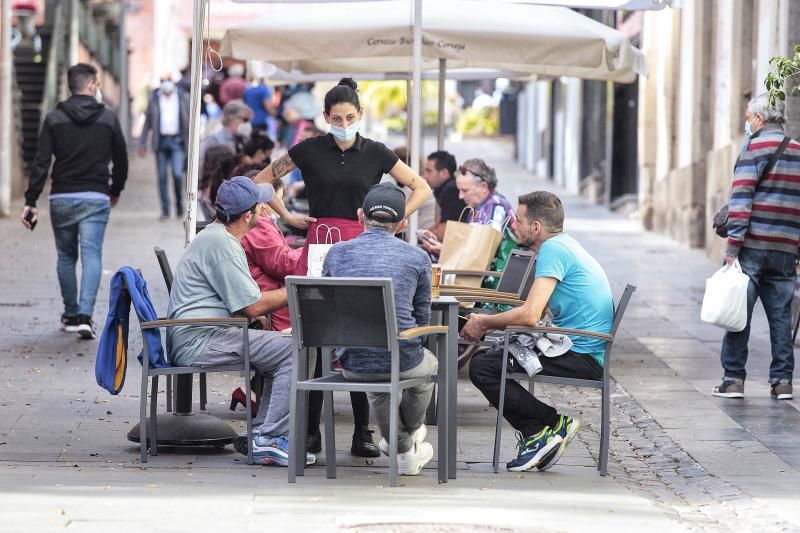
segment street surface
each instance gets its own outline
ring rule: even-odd
[[[336,398],[339,480],[326,480],[324,467],[311,467],[295,485],[288,485],[283,468],[251,466],[232,449],[163,449],[145,465],[139,463],[139,447],[124,437],[138,420],[139,334],[133,318],[127,383],[118,397],[97,387],[93,371],[97,341],[82,341],[58,330],[62,309],[55,269],[55,252],[46,201],[40,202],[42,220],[34,232],[24,230],[16,217],[0,220],[3,253],[0,257],[0,460],[0,532],[255,531],[466,532],[525,531],[800,531],[800,401],[771,401],[767,380],[770,335],[760,305],[754,318],[745,400],[725,400],[709,394],[722,375],[718,357],[722,331],[698,320],[705,281],[719,263],[659,235],[642,231],[638,222],[564,194],[567,230],[606,268],[616,300],[627,282],[638,286],[623,322],[613,356],[612,432],[609,476],[600,478],[595,467],[599,444],[599,393],[538,384],[536,393],[548,396],[560,410],[583,421],[583,428],[555,469],[545,473],[492,473],[491,460],[495,413],[462,372],[458,393],[458,479],[437,485],[434,459],[419,477],[403,478],[400,487],[389,489],[386,458],[369,461],[349,456],[352,417],[346,394]],[[105,244],[104,273],[94,318],[100,328],[106,316],[110,276],[123,264],[141,268],[159,314],[166,312],[167,294],[152,248],[161,245],[175,265],[184,246],[181,221],[159,222],[154,161],[132,158],[132,174],[108,228]],[[523,172],[513,160],[510,141],[469,140],[448,145],[459,161],[480,156],[497,169],[500,190],[515,204],[517,195],[542,187],[562,195],[556,186]],[[239,431],[244,425],[244,411],[228,411],[230,393],[240,382],[239,375],[209,375],[209,413],[228,421]],[[514,456],[514,435],[509,425],[504,426],[502,462]],[[431,427],[428,435],[435,448],[436,428]],[[429,138],[425,153],[434,149]]]

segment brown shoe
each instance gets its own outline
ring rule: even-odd
[[[715,387],[712,391],[713,396],[729,398],[744,398],[744,380],[739,378],[731,379],[725,378],[721,384]]]
[[[793,398],[793,394],[792,385],[789,380],[784,378],[785,379],[780,379],[778,383],[773,384],[771,387],[771,395],[773,399],[780,400],[789,400]]]

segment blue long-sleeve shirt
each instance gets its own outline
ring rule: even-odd
[[[398,331],[429,324],[431,308],[431,262],[429,256],[421,249],[408,244],[381,228],[371,228],[354,239],[337,244],[328,251],[323,268],[323,275],[334,277],[388,277],[392,279]],[[340,355],[341,365],[348,371],[360,373],[388,373],[392,370],[389,351],[369,349],[346,349]],[[400,340],[400,371],[405,371],[418,365],[423,357],[422,340],[418,338],[408,341]]]

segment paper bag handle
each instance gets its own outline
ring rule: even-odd
[[[339,228],[334,226],[333,227],[326,224],[320,224],[315,227],[316,244],[334,244],[333,237],[334,239],[333,232],[335,231],[338,235],[338,243],[342,240],[341,236],[341,232]],[[325,239],[324,243],[320,242],[319,235],[319,231],[322,227],[326,228]]]
[[[472,212],[471,215],[474,219],[475,209],[469,206],[465,206],[467,207],[463,208],[459,216],[458,221],[461,222],[465,211],[469,210]]]

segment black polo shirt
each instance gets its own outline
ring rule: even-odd
[[[308,197],[310,216],[317,218],[330,217],[357,220],[357,210],[361,208],[368,189],[381,181],[382,177],[392,169],[398,160],[398,156],[381,143],[365,138],[358,134],[352,147],[344,151],[339,148],[331,134],[309,138],[292,147],[288,153],[295,165],[301,170]]]
[[[433,193],[440,210],[440,222],[445,222],[449,220],[458,221],[462,211],[466,206],[464,202],[459,197],[459,193],[457,187],[455,178],[451,177],[438,188],[433,189]]]

